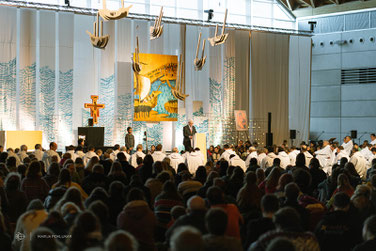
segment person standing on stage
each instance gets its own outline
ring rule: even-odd
[[[126,147],[129,151],[131,153],[134,147],[135,143],[134,135],[132,133],[133,129],[130,127],[128,127],[127,130],[128,133],[126,134],[125,139],[125,145]]]
[[[193,121],[191,118],[188,122],[188,126],[187,124],[183,129],[183,135],[184,137],[183,144],[185,148],[185,151],[190,151],[193,146],[194,148],[193,139],[193,138],[196,133],[197,132],[195,127],[193,125]]]

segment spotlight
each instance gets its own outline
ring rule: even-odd
[[[69,7],[70,7],[70,0],[65,0],[65,4]]]
[[[310,26],[310,31],[313,32],[314,32],[315,26],[316,28],[317,22],[315,21],[308,21],[308,23]]]
[[[212,9],[208,9],[210,10],[204,10],[205,13],[208,13],[208,17],[207,21],[210,22],[214,16],[214,10]]]

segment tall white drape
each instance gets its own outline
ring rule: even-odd
[[[288,79],[289,71],[289,35],[268,33],[264,32],[251,32],[251,68],[252,72],[251,91],[251,119],[267,118],[268,112],[272,112],[272,124],[271,128],[273,135],[273,143],[279,145],[285,140],[289,138],[288,132],[289,128],[288,112],[289,112],[288,102],[289,98],[289,83]]]
[[[294,36],[290,36],[289,69],[289,128],[296,131],[296,138],[294,141],[295,146],[303,141],[307,142],[309,138],[310,110],[310,97],[311,69],[311,37]]]

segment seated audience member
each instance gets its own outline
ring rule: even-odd
[[[136,172],[136,170],[137,164],[135,167],[131,165],[130,164],[127,160],[125,154],[123,152],[119,152],[117,155],[117,161],[120,162],[121,165],[124,172],[128,178],[132,177]],[[137,163],[137,160],[136,161]]]
[[[178,186],[178,190],[183,197],[185,202],[186,201],[191,197],[191,196],[196,194],[198,190],[202,187],[202,184],[198,181],[192,180],[191,175],[189,172],[185,171],[179,175],[182,177],[182,182],[180,182]]]
[[[360,244],[356,245],[353,251],[365,251],[376,250],[376,215],[374,215],[367,218],[368,219],[364,222],[363,231],[363,238],[364,242]]]
[[[285,207],[291,207],[295,209],[298,213],[299,214],[303,229],[308,229],[309,221],[309,212],[302,206],[298,203],[298,199],[300,192],[300,190],[296,183],[290,183],[285,186],[285,202],[284,200],[280,208]]]
[[[88,208],[91,203],[95,201],[101,201],[105,204],[107,205],[109,200],[109,196],[106,190],[101,187],[96,187],[92,192],[88,198],[86,199],[84,203],[86,208]]]
[[[58,179],[60,172],[60,168],[58,164],[59,163],[51,163],[51,164],[48,168],[47,174],[41,179],[44,179],[49,186],[50,187],[58,181]]]
[[[83,190],[79,184],[72,181],[70,173],[68,169],[62,169],[59,175],[58,181],[51,187],[52,189],[63,186],[67,188],[74,187],[76,187],[80,192],[83,199],[84,201],[88,196],[84,190]]]
[[[371,194],[371,190],[369,186],[365,185],[358,185],[352,197],[351,196],[351,201],[354,206],[358,211],[358,215],[362,223],[370,216],[376,213],[376,212],[375,208],[373,204],[370,200]]]
[[[126,203],[126,200],[124,196],[124,188],[125,188],[124,184],[118,181],[115,181],[110,184],[109,193],[109,199],[108,203],[109,209],[109,221],[112,225],[116,226],[117,217],[120,212],[121,212],[123,208]]]
[[[227,185],[226,193],[231,196],[235,199],[237,198],[237,195],[240,189],[242,188],[244,179],[244,171],[239,167],[235,167],[233,172],[232,174],[229,178]]]
[[[77,171],[76,166],[72,160],[67,160],[64,166],[64,168],[68,170],[70,173],[72,181],[78,184],[81,184],[82,182],[82,180],[80,176]]]
[[[215,178],[219,177],[219,176],[218,172],[214,171],[211,171],[208,175],[206,181],[202,187],[197,191],[197,195],[198,195],[203,198],[206,198],[206,193],[209,188],[213,185],[214,181]]]
[[[80,192],[77,188],[73,187],[70,187],[65,193],[63,197],[58,201],[54,207],[54,210],[61,212],[62,208],[61,208],[65,203],[70,202],[74,203],[80,210],[84,210],[83,200]]]
[[[251,221],[247,224],[246,237],[244,243],[244,247],[245,249],[250,246],[250,244],[256,241],[260,236],[269,231],[275,229],[275,226],[273,222],[273,218],[274,214],[278,211],[279,207],[279,200],[275,195],[271,194],[263,197],[261,201],[261,205],[262,217]]]
[[[139,250],[144,250],[146,251],[151,250],[155,251],[154,231],[155,233],[156,220],[154,215],[145,199],[144,193],[140,189],[132,188],[129,192],[127,198],[127,203],[122,211],[119,215],[117,219],[117,227],[121,229],[129,231],[139,242]]]
[[[103,238],[107,238],[111,232],[112,232],[118,229],[117,228],[109,222],[109,211],[108,206],[101,201],[99,200],[93,202],[89,205],[88,210],[94,213],[97,217],[100,223],[101,227],[101,231]]]
[[[318,239],[322,251],[343,250],[343,251],[350,250],[361,240],[361,224],[356,216],[350,210],[350,199],[348,195],[343,192],[338,192],[334,197],[333,203],[334,211],[328,212],[316,227],[315,234]]]
[[[241,213],[246,213],[252,211],[258,211],[260,208],[260,204],[263,193],[258,187],[256,184],[257,178],[254,172],[248,172],[245,177],[244,180],[244,184],[242,188],[240,190],[237,195],[237,204]]]
[[[328,208],[331,208],[333,203],[335,194],[340,192],[344,192],[345,193],[350,197],[353,195],[354,191],[354,190],[349,181],[349,179],[347,175],[343,173],[342,173],[338,175],[337,182],[337,187],[334,191],[332,196],[329,201],[327,205]]]
[[[68,249],[71,251],[81,251],[90,248],[101,247],[102,241],[101,227],[98,219],[92,212],[88,211],[84,211],[77,217],[73,226],[70,233],[72,237],[67,240]]]
[[[166,181],[163,185],[163,189],[161,193],[156,197],[154,207],[154,212],[159,225],[162,227],[166,228],[167,224],[171,221],[171,216],[170,212],[173,207],[178,205],[183,206],[183,200],[179,193],[178,192],[175,185],[172,181]]]
[[[281,174],[280,170],[276,167],[274,167],[264,181],[259,184],[259,188],[266,194],[268,194],[276,192],[278,184],[279,179],[281,175]]]
[[[277,211],[273,217],[273,221],[276,227],[276,230],[269,231],[263,235],[255,242],[251,246],[248,250],[252,251],[259,250],[266,250],[268,246],[275,238],[282,237],[287,239],[293,243],[295,247],[296,251],[302,251],[306,250],[315,251],[319,251],[320,249],[319,243],[317,241],[315,236],[310,232],[305,232],[302,230],[299,215],[296,210],[290,207],[285,207]]]
[[[128,185],[128,182],[127,177],[125,173],[122,168],[121,163],[117,161],[113,162],[110,170],[108,174],[109,183],[111,184],[114,181],[118,181],[122,183],[123,183],[124,186]]]
[[[31,235],[30,246],[30,251],[58,251],[60,246],[57,241],[56,238],[53,238],[54,233],[48,228],[44,227],[40,227],[33,231]]]
[[[232,237],[236,237],[234,238],[240,239],[240,226],[243,222],[243,218],[238,209],[236,205],[232,204],[229,204],[225,203],[224,197],[224,193],[223,192],[219,187],[213,186],[207,192],[207,198],[212,209],[213,208],[221,208],[225,211],[226,211],[228,218],[228,223],[226,231],[226,235]]]
[[[206,251],[241,251],[243,250],[239,239],[227,236],[225,234],[227,228],[228,220],[227,213],[223,209],[217,208],[211,208],[207,213],[205,218],[206,224],[207,229],[209,233],[203,236]]]
[[[80,208],[75,204],[71,202],[66,202],[61,208],[61,214],[64,219],[69,227],[73,226],[75,220],[81,212]]]
[[[8,206],[7,215],[9,218],[10,222],[14,223],[18,221],[19,216],[25,212],[27,205],[27,199],[26,194],[22,191],[20,189],[21,180],[21,176],[17,173],[10,173],[5,180],[5,190],[6,196],[8,200]]]
[[[93,168],[93,172],[89,174],[89,175],[85,177],[82,183],[82,187],[87,194],[91,194],[92,191],[97,187],[101,187],[107,190],[108,186],[108,179],[104,174],[104,169],[102,165],[98,164],[96,164]]]
[[[48,213],[45,210],[42,203],[39,199],[33,199],[29,204],[25,213],[21,215],[18,219],[15,231],[15,233],[25,234],[25,238],[23,240],[19,241],[16,234],[13,241],[13,246],[15,250],[24,250],[26,251],[30,249],[30,239],[32,231],[39,227],[40,224],[48,217]]]
[[[202,234],[196,229],[192,227],[188,226],[184,226],[175,230],[172,236],[171,237],[170,243],[171,251],[204,251],[205,249],[204,240],[203,242]]]
[[[175,229],[176,229],[182,226],[191,226],[197,229],[203,234],[207,233],[206,227],[205,224],[205,215],[207,210],[206,207],[205,202],[201,197],[197,196],[193,196],[188,200],[187,205],[187,214],[182,216],[174,222],[174,224],[167,230],[166,235],[166,241],[169,241],[171,236]]]
[[[45,181],[41,177],[41,167],[39,162],[35,161],[33,161],[27,170],[26,176],[22,181],[21,188],[26,194],[28,201],[30,201],[34,199],[39,199],[43,202],[47,195],[50,188],[49,187]]]
[[[138,251],[138,243],[137,241],[130,233],[123,230],[118,230],[116,231],[111,233],[106,240],[104,244],[105,248],[106,251],[118,251],[122,250],[133,251]]]

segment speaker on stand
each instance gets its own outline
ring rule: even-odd
[[[293,146],[294,140],[295,138],[296,140],[296,130],[290,130],[290,134],[291,146]]]
[[[268,132],[266,134],[266,146],[272,146],[273,144],[273,135],[271,131],[271,117],[272,115],[269,111],[268,116]]]
[[[357,137],[357,130],[351,130],[351,137],[352,139],[356,139]]]
[[[93,120],[93,118],[89,118],[88,121],[88,126],[91,127],[94,125]]]

